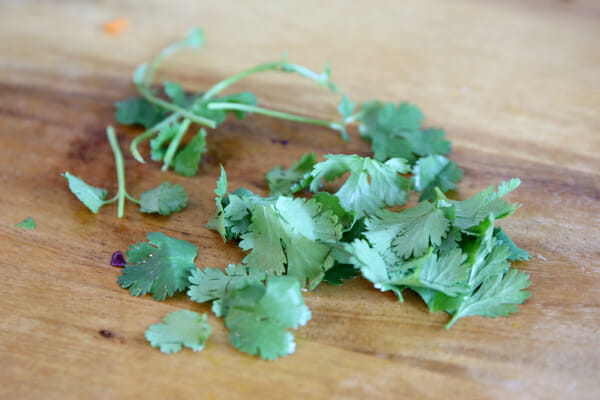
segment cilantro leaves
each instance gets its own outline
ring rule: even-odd
[[[402,300],[402,291],[409,288],[417,292],[427,304],[431,311],[445,311],[453,316],[446,328],[450,328],[460,318],[471,315],[478,315],[490,317],[505,316],[517,310],[516,306],[529,298],[529,292],[522,290],[529,286],[528,275],[510,267],[510,260],[528,256],[513,243],[501,229],[493,227],[495,220],[509,215],[518,206],[509,204],[501,197],[519,185],[517,179],[500,185],[497,192],[491,187],[462,202],[450,201],[439,192],[440,198],[434,202],[422,201],[417,207],[399,212],[384,210],[367,219],[365,237],[343,245],[350,261],[369,280],[382,291],[392,290]]]
[[[16,224],[15,227],[18,227],[31,230],[35,230],[36,228],[36,223],[32,217],[27,217],[26,219],[21,222]]]
[[[140,198],[140,211],[146,213],[157,213],[163,215],[169,215],[172,213],[181,211],[186,206],[188,197],[184,189],[181,185],[172,185],[166,182],[156,188],[143,193]]]
[[[294,352],[295,348],[294,336],[287,329],[304,325],[311,318],[311,314],[302,297],[298,281],[290,277],[269,277],[265,286],[259,283],[253,283],[243,289],[234,292],[229,301],[229,309],[225,318],[225,323],[231,332],[230,336],[232,344],[238,349],[251,355],[259,354],[262,358],[273,360],[280,356],[284,356]]]
[[[133,244],[127,252],[127,263],[118,280],[119,285],[124,289],[128,288],[132,295],[137,296],[151,293],[154,299],[161,301],[179,291],[184,291],[189,285],[188,278],[195,267],[194,260],[197,254],[198,248],[194,245],[188,242],[169,237],[159,232],[147,233],[148,243],[138,243],[136,247]]]
[[[70,174],[68,171],[61,175],[67,180],[71,192],[91,211],[95,214],[97,214],[99,210],[105,203],[108,192],[106,189],[98,188],[90,185],[77,176]]]
[[[409,168],[404,159],[397,158],[391,159],[383,163],[373,159],[360,157],[356,155],[334,155],[330,154],[325,156],[326,161],[315,165],[311,174],[314,179],[310,185],[311,191],[317,191],[322,180],[331,181],[350,171],[350,175],[342,186],[335,194],[340,200],[341,205],[348,211],[354,211],[359,215],[372,213],[385,206],[401,205],[405,203],[410,181],[398,174],[407,172]]]
[[[446,140],[444,131],[440,129],[422,129],[421,125],[424,118],[422,111],[414,105],[407,103],[401,103],[396,106],[392,103],[382,103],[378,101],[364,103],[359,114],[360,125],[359,130],[363,139],[371,142],[375,160],[383,161],[398,157],[406,159],[411,164],[415,162],[417,158],[434,154],[445,155],[451,153],[451,143]]]
[[[158,301],[184,290],[195,302],[212,302],[213,313],[224,319],[232,344],[243,352],[270,360],[292,353],[296,347],[290,330],[305,324],[312,316],[301,295],[301,288],[313,289],[323,280],[335,286],[360,274],[381,291],[393,291],[401,301],[404,290],[410,289],[419,294],[432,312],[443,311],[451,315],[447,329],[462,317],[477,315],[488,317],[507,316],[528,298],[529,275],[511,267],[511,261],[528,259],[530,254],[519,248],[495,222],[515,212],[519,205],[509,203],[502,198],[521,184],[518,179],[492,186],[465,201],[449,200],[443,193],[455,189],[464,172],[446,156],[453,150],[442,129],[423,127],[424,114],[415,104],[372,101],[358,106],[343,92],[338,106],[339,120],[327,121],[260,107],[256,96],[249,92],[222,95],[223,91],[246,77],[264,71],[294,72],[338,93],[328,63],[321,74],[286,60],[261,64],[220,81],[204,92],[188,94],[179,83],[165,81],[161,89],[152,87],[155,72],[164,59],[182,48],[200,48],[205,40],[202,31],[194,28],[184,39],[163,49],[154,60],[135,69],[133,79],[140,96],[116,103],[116,120],[125,125],[142,125],[147,129],[130,143],[133,157],[144,162],[137,148],[141,141],[150,139],[150,158],[186,177],[197,174],[206,145],[207,131],[203,128],[186,144],[185,136],[194,122],[214,130],[232,114],[241,120],[253,113],[326,127],[337,131],[348,141],[348,126],[358,121],[360,136],[371,144],[374,158],[331,153],[320,163],[314,153],[306,154],[287,169],[276,166],[265,175],[271,194],[266,198],[242,188],[229,192],[224,168],[215,188],[216,212],[207,224],[225,240],[236,240],[247,253],[241,265],[230,264],[225,270],[207,267],[198,270],[194,263],[198,248],[193,244],[158,233],[148,233],[148,242],[131,246],[118,283],[136,296],[150,293]],[[107,200],[107,190],[92,186],[66,171],[64,175],[71,190],[94,214],[105,204],[118,202],[118,216],[122,217],[125,199],[138,203],[142,212],[166,215],[183,210],[188,199],[182,186],[164,183],[134,199],[125,189],[123,158],[113,128],[106,129],[115,160],[119,185],[116,196]],[[186,310],[168,314],[162,323],[151,326],[145,334],[150,344],[166,353],[176,352],[186,347],[201,351],[211,330],[206,317]],[[398,211],[395,207],[404,205],[411,190],[420,194],[418,206]],[[319,190],[335,187],[328,182],[344,178],[333,194]],[[311,199],[296,197],[302,190]]]
[[[206,314],[200,315],[194,312],[186,310],[170,312],[163,320],[163,322],[155,324],[149,327],[145,334],[146,338],[153,347],[158,347],[164,353],[175,353],[180,351],[184,346],[196,351],[204,349],[206,342],[212,331],[211,327],[208,323]]]

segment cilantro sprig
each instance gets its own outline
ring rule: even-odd
[[[341,118],[334,121],[326,120],[274,110],[259,106],[256,96],[249,92],[238,93],[217,97],[220,93],[242,80],[255,74],[270,71],[296,74],[314,81],[334,93],[338,93],[340,88],[331,80],[331,69],[328,63],[320,74],[301,65],[289,62],[285,53],[281,61],[267,62],[242,71],[215,84],[203,93],[187,95],[178,83],[164,81],[164,97],[159,97],[152,87],[155,73],[164,59],[182,49],[189,48],[202,48],[204,41],[204,34],[197,28],[193,28],[184,39],[166,47],[148,64],[142,64],[134,71],[133,80],[141,97],[133,98],[115,103],[117,109],[114,117],[121,123],[126,125],[141,124],[147,129],[131,142],[130,150],[136,160],[142,163],[145,162],[138,149],[141,142],[152,138],[152,160],[163,162],[163,170],[170,168],[172,162],[180,153],[187,152],[187,158],[196,163],[200,160],[204,147],[179,149],[184,137],[192,122],[213,129],[225,121],[226,112],[230,112],[242,119],[248,114],[259,114],[275,118],[327,127],[339,132],[345,141],[349,139],[346,129],[347,125],[357,120],[361,113],[353,114],[355,104],[344,94],[338,108]],[[189,176],[195,174],[196,168],[179,169],[176,164],[175,171]]]
[[[114,197],[107,200],[108,190],[92,186],[80,178],[67,171],[61,175],[67,180],[71,192],[91,211],[96,215],[101,207],[117,202],[118,206],[118,217],[122,218],[124,214],[124,207],[126,199],[140,205],[140,211],[144,213],[155,213],[163,215],[170,215],[171,213],[180,211],[186,206],[188,197],[184,189],[181,185],[172,185],[167,182],[152,190],[142,193],[140,199],[136,199],[127,192],[126,186],[123,156],[113,126],[107,127],[107,135],[115,160],[118,184],[118,190]]]

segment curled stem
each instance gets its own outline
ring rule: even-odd
[[[150,138],[162,129],[167,126],[176,120],[181,115],[177,113],[173,113],[168,117],[164,119],[136,137],[131,143],[130,150],[133,156],[137,161],[141,163],[146,163],[139,152],[138,147],[141,142]]]

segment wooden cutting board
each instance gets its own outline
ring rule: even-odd
[[[595,1],[409,1],[365,2],[281,1],[273,3],[172,1],[98,1],[85,4],[78,2],[7,1],[0,5],[0,269],[0,399],[169,398],[234,399],[466,398],[573,399],[595,398],[600,388],[600,251],[600,133],[600,6]],[[223,267],[244,258],[241,251],[204,227],[214,210],[214,189],[221,162],[227,170],[232,188],[243,186],[266,195],[264,175],[274,164],[288,166],[305,152],[367,154],[370,150],[353,128],[349,144],[327,129],[254,116],[242,122],[232,119],[208,135],[208,151],[195,178],[161,172],[157,163],[138,164],[126,150],[127,187],[136,196],[166,180],[184,185],[191,197],[186,211],[168,218],[145,216],[129,205],[124,219],[118,219],[114,205],[93,215],[73,197],[60,174],[66,170],[115,193],[116,181],[112,155],[105,136],[105,126],[114,123],[112,102],[135,94],[130,77],[135,67],[196,24],[205,30],[208,42],[202,52],[185,52],[167,62],[157,78],[181,81],[188,90],[200,90],[235,72],[265,61],[276,60],[287,49],[290,59],[319,70],[329,58],[335,80],[356,100],[412,101],[426,112],[428,126],[444,126],[455,146],[452,157],[464,170],[464,178],[454,196],[463,200],[485,187],[516,176],[524,183],[509,199],[524,206],[501,224],[514,240],[533,255],[531,261],[515,265],[532,275],[531,298],[511,318],[460,320],[449,332],[442,329],[448,317],[442,313],[430,315],[418,297],[408,294],[403,304],[359,278],[336,288],[324,284],[304,296],[314,318],[296,333],[297,353],[273,363],[239,353],[229,343],[227,331],[206,305],[194,304],[182,294],[159,304],[149,297],[135,298],[116,284],[120,269],[108,265],[112,252],[144,239],[146,232],[158,231],[199,245],[198,266]],[[269,74],[243,81],[236,89],[254,91],[264,106],[332,119],[338,98],[299,78]],[[144,329],[178,308],[208,313],[214,333],[204,351],[163,355],[144,340]],[[102,24],[116,17],[127,17],[131,26],[118,36],[105,33]],[[116,125],[124,150],[140,130]],[[13,226],[30,215],[38,223],[35,232]]]

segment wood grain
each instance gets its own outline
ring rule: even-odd
[[[600,343],[600,229],[600,49],[594,42],[600,35],[600,7],[595,1],[410,1],[366,2],[281,1],[268,4],[152,0],[79,2],[5,1],[0,6],[0,271],[3,283],[0,296],[0,399],[160,398],[251,399],[255,398],[400,399],[479,398],[502,399],[595,398],[599,389]],[[196,24],[208,33],[204,52],[188,52],[169,61],[158,77],[182,81],[189,90],[200,90],[226,76],[289,51],[291,59],[319,70],[329,58],[336,81],[356,99],[410,100],[426,111],[428,125],[445,127],[456,148],[452,157],[466,172],[456,196],[464,199],[485,187],[517,175],[525,183],[510,199],[524,206],[502,225],[515,241],[534,255],[531,261],[516,265],[532,275],[531,298],[514,317],[498,319],[467,318],[447,332],[442,328],[448,316],[430,313],[414,295],[401,304],[358,279],[339,288],[323,285],[305,296],[314,318],[297,333],[297,354],[269,363],[235,351],[220,320],[209,314],[214,333],[202,354],[189,351],[167,356],[148,346],[143,331],[171,311],[183,308],[209,313],[208,306],[190,303],[183,294],[159,304],[148,297],[134,298],[115,284],[120,271],[108,265],[112,252],[144,238],[145,232],[159,230],[200,246],[198,264],[222,267],[241,260],[243,253],[204,227],[214,208],[213,191],[221,162],[228,171],[231,187],[243,186],[265,194],[264,173],[277,164],[288,165],[305,152],[370,154],[355,130],[348,145],[328,130],[255,116],[243,122],[230,120],[208,137],[208,151],[198,176],[189,179],[160,171],[156,164],[137,164],[126,151],[127,186],[136,195],[166,180],[184,185],[191,197],[187,210],[170,218],[143,216],[130,206],[123,221],[116,218],[116,208],[107,206],[94,216],[71,195],[59,173],[67,170],[114,192],[116,181],[112,155],[105,137],[105,126],[114,123],[112,103],[135,93],[130,80],[131,70]],[[266,74],[241,83],[239,89],[252,90],[270,107],[328,118],[334,115],[336,98],[300,79]],[[130,19],[130,28],[117,37],[102,32],[103,23],[118,16]],[[124,149],[139,130],[118,126],[119,139]],[[37,221],[35,232],[13,227],[29,215]],[[272,138],[289,140],[288,147],[272,142]]]

